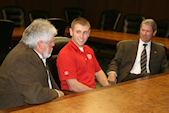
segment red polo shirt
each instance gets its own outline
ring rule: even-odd
[[[61,49],[57,58],[57,65],[58,73],[61,83],[61,89],[64,90],[69,90],[69,89],[65,80],[70,79],[77,79],[77,80],[85,85],[86,85],[91,88],[96,88],[95,79],[95,73],[101,70],[101,68],[99,65],[98,61],[97,61],[93,51],[89,46],[85,45],[84,46],[84,52],[80,51],[78,47],[74,44],[72,40],[70,40],[70,42]]]

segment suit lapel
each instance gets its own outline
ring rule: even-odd
[[[132,64],[132,68],[136,59],[138,49],[138,45],[139,41],[134,41],[132,44],[131,52]]]
[[[150,64],[149,64],[149,67],[151,67],[151,65],[153,65],[153,63],[156,58],[156,55],[157,55],[156,46],[154,43],[151,42],[151,51],[150,51]],[[150,69],[151,69],[151,68]],[[151,71],[151,70],[150,70]]]
[[[46,78],[43,80],[47,80],[43,83],[47,84],[44,86],[48,86],[48,82],[47,77],[48,76],[47,69],[49,72],[49,74],[52,86],[53,89],[57,89],[60,90],[60,89],[56,83],[53,77],[47,64],[46,62],[46,67],[44,64],[42,60],[35,51],[34,52],[38,58],[41,62],[43,66],[46,73],[45,72],[46,76],[43,76]]]

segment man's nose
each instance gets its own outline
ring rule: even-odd
[[[54,41],[53,43],[52,41],[52,47],[56,46],[55,45]]]
[[[143,34],[146,35],[146,31],[143,31]]]
[[[81,39],[83,37],[83,33],[81,33],[80,35]]]

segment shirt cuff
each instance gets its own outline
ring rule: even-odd
[[[108,77],[110,73],[115,73],[115,74],[117,78],[117,73],[115,71],[111,71],[107,73]]]
[[[58,95],[60,98],[60,95],[57,89],[54,90],[58,93]]]

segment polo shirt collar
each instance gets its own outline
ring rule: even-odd
[[[74,48],[74,50],[76,50],[78,52],[82,52],[78,47],[72,40],[71,38],[70,41],[71,42],[69,42],[72,48]],[[84,44],[83,49],[84,50],[83,53],[87,52],[86,51],[86,48]]]

